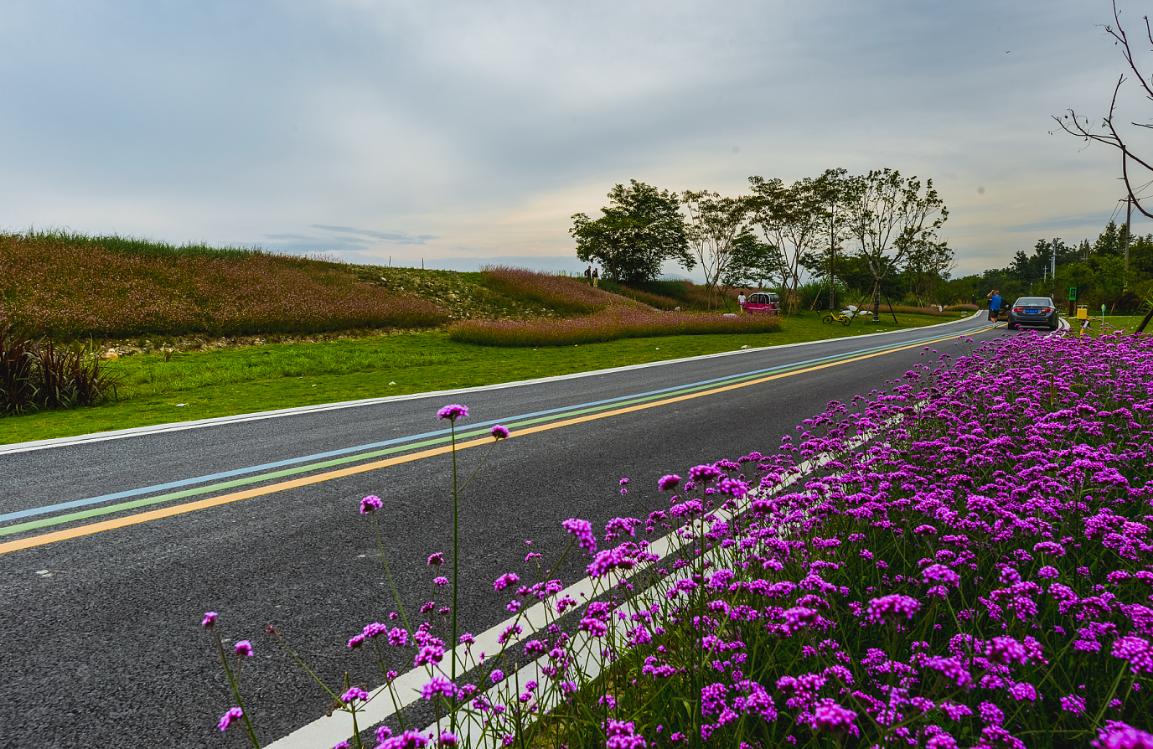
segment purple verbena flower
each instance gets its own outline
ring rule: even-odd
[[[389,737],[379,743],[375,749],[423,749],[429,745],[429,739],[416,730],[410,729],[399,735]]]
[[[465,418],[469,415],[469,411],[468,407],[460,404],[451,404],[445,406],[438,410],[437,414],[437,418],[441,420],[449,420],[453,422],[461,418]]]
[[[226,731],[232,723],[242,718],[244,714],[242,708],[234,706],[228,709],[220,718],[218,722],[218,730],[222,732]]]
[[[631,721],[610,720],[605,723],[606,749],[644,749],[648,746],[646,741],[642,735],[636,733],[635,724]]]
[[[359,509],[359,513],[362,515],[366,515],[382,508],[383,504],[382,500],[377,495],[368,495],[361,499]]]
[[[364,689],[356,686],[352,686],[339,696],[342,703],[347,705],[352,703],[357,700],[366,701],[369,695]]]
[[[509,587],[509,586],[517,584],[520,580],[519,576],[514,572],[509,572],[501,575],[493,582],[493,589],[496,591],[502,591]]]
[[[596,538],[590,522],[586,520],[575,518],[570,518],[562,521],[562,526],[564,530],[574,536],[579,546],[591,555],[596,552],[597,544]]]
[[[856,724],[857,713],[828,698],[819,700],[812,712],[812,716],[809,722],[811,727],[816,731],[838,734],[858,736],[860,731]]]
[[[913,598],[899,594],[893,594],[871,599],[867,604],[867,619],[872,623],[880,623],[885,621],[902,619],[911,620],[921,606],[920,602]]]
[[[431,700],[441,696],[451,700],[457,696],[458,690],[456,686],[446,678],[438,675],[433,677],[430,681],[421,687],[421,695],[424,700]]]
[[[1097,738],[1092,742],[1092,746],[1101,749],[1153,749],[1153,734],[1144,731],[1122,722],[1110,720],[1106,722],[1106,726],[1098,732]]]

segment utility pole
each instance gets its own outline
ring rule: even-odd
[[[1059,238],[1054,238],[1052,244],[1051,263],[1050,272],[1054,294],[1056,289],[1056,263],[1057,249]]]
[[[1127,289],[1127,280],[1130,258],[1130,245],[1131,219],[1133,207],[1133,200],[1131,196],[1126,196],[1127,208],[1124,242],[1123,243],[1124,255],[1124,273],[1123,278]]]

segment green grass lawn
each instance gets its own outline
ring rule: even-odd
[[[1130,333],[1134,331],[1143,319],[1144,315],[1108,315],[1104,317],[1104,325],[1100,314],[1090,317],[1090,325],[1085,333],[1095,336],[1120,332]],[[1081,321],[1074,318],[1067,318],[1071,329],[1076,334],[1080,329]],[[1152,323],[1146,332],[1150,332],[1153,327]]]
[[[567,347],[497,348],[453,342],[441,331],[341,339],[320,343],[286,343],[174,354],[168,362],[161,354],[139,354],[108,362],[108,369],[119,378],[119,401],[100,406],[0,418],[0,444],[315,404],[491,384],[740,349],[870,333],[939,323],[955,318],[899,314],[900,326],[883,316],[880,323],[856,322],[850,327],[821,324],[818,313],[805,313],[786,319],[781,331],[772,333],[703,335],[634,339]]]

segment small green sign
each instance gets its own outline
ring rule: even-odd
[[[1077,291],[1078,291],[1077,287],[1073,286],[1068,288],[1068,297],[1067,297],[1069,301],[1076,301],[1077,297]]]

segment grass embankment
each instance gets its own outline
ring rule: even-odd
[[[363,281],[351,267],[322,261],[239,249],[218,249],[200,246],[177,247],[114,237],[91,237],[59,233],[32,233],[24,235],[0,234],[0,296],[8,318],[18,329],[59,339],[125,337],[141,335],[299,333],[370,328],[431,328],[445,323],[449,316],[435,303],[411,294],[394,292]]]
[[[483,385],[740,349],[870,333],[896,329],[889,319],[878,324],[856,323],[850,327],[823,325],[815,313],[787,319],[780,332],[677,336],[633,339],[577,346],[538,348],[495,348],[455,342],[439,331],[340,339],[324,343],[283,343],[205,351],[142,353],[107,362],[107,370],[119,379],[119,402],[79,410],[42,412],[0,419],[0,444],[330,402]],[[902,315],[902,328],[929,325],[942,321],[932,316]]]

